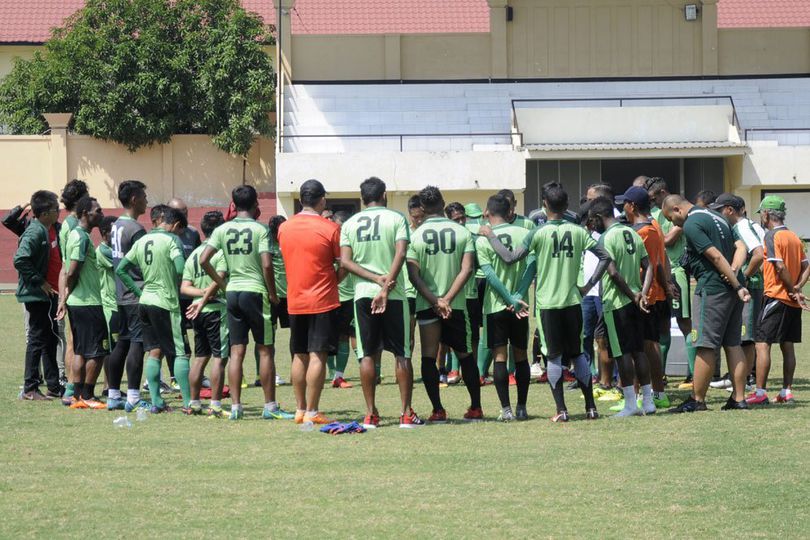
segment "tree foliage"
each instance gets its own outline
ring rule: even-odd
[[[17,60],[12,71],[0,84],[0,124],[15,134],[39,134],[48,128],[41,113],[70,111],[74,114],[72,127],[76,132],[124,144],[132,151],[146,145],[166,142],[176,133],[201,133],[210,135],[215,145],[227,152],[245,155],[258,135],[270,135],[273,131],[268,115],[273,109],[275,78],[271,62],[261,47],[273,41],[269,29],[257,15],[246,12],[236,0],[88,0],[85,7],[69,18],[63,28],[55,30],[43,54],[37,53],[31,60]]]

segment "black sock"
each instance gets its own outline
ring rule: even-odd
[[[494,362],[493,371],[493,381],[502,408],[509,407],[511,406],[509,392],[509,380],[506,362]]]
[[[515,377],[517,385],[517,405],[525,407],[530,383],[530,367],[528,361],[524,361],[515,363]]]
[[[580,380],[579,387],[583,394],[585,401],[586,410],[596,408],[595,402],[593,396],[593,385],[592,380],[588,379],[586,387]]]
[[[83,385],[82,398],[82,399],[86,400],[90,399],[94,397],[94,389],[95,385],[91,385],[91,384],[86,383]]]
[[[127,340],[121,340],[117,342],[115,347],[108,357],[105,365],[109,388],[116,390],[120,390],[125,364],[126,356],[130,347],[130,342]]]
[[[170,375],[171,378],[174,378],[174,366],[175,356],[170,355],[166,355],[166,361]]]
[[[257,380],[259,378],[260,368],[260,358],[258,349],[259,348],[254,346],[254,356],[256,368],[256,376]]]
[[[140,390],[140,384],[142,379],[144,362],[144,351],[142,343],[135,342],[131,342],[129,350],[126,359],[126,370],[128,381],[128,389],[135,390]]]
[[[83,393],[84,383],[74,383],[74,397],[78,400],[83,399]]]
[[[422,357],[421,374],[424,386],[432,405],[434,411],[442,410],[443,408],[440,397],[439,386],[439,372],[436,366],[435,358],[427,357]]]
[[[556,385],[552,386],[551,387],[552,392],[558,412],[565,410],[567,409],[565,404],[563,382],[564,380],[561,376]]]
[[[472,354],[462,359],[459,359],[459,364],[461,368],[463,380],[471,399],[471,407],[476,409],[481,408],[480,391],[480,376],[476,360]]]

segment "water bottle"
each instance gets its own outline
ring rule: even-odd
[[[303,432],[310,432],[314,430],[314,423],[310,421],[307,421],[301,424],[300,430]]]
[[[138,408],[136,414],[136,420],[140,422],[146,421],[148,418],[148,414],[145,408]]]
[[[113,421],[113,425],[117,428],[131,428],[132,424],[129,419],[125,416],[119,416]]]

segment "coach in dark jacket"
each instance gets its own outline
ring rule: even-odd
[[[25,377],[22,398],[29,400],[47,400],[60,395],[59,375],[56,358],[56,351],[58,339],[58,328],[55,318],[58,294],[46,280],[51,248],[49,230],[58,218],[59,207],[56,194],[49,191],[37,191],[32,195],[31,206],[34,217],[20,238],[19,245],[14,258],[14,265],[19,275],[19,279],[16,294],[18,302],[23,303],[29,315],[29,333],[25,361]],[[48,386],[48,395],[43,395],[39,389],[39,372],[38,365],[41,358],[43,373]]]

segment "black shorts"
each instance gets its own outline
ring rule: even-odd
[[[230,346],[229,339],[229,331],[227,321],[227,315],[225,310],[216,310],[208,312],[201,312],[197,318],[193,321],[195,345],[195,357],[207,357],[211,356],[224,359],[228,359]]]
[[[470,319],[472,345],[475,347],[479,341],[480,337],[480,330],[483,325],[483,314],[481,306],[477,298],[473,299],[467,299],[466,304],[467,312]]]
[[[271,311],[271,317],[274,327],[289,328],[290,324],[287,303],[287,298],[285,297],[279,299],[279,304],[275,305],[272,303],[270,307]]]
[[[409,311],[411,318],[415,317],[416,313],[416,298],[410,297],[408,299]]]
[[[304,354],[312,352],[325,352],[329,354],[335,354],[337,347],[339,334],[338,329],[339,307],[330,311],[317,314],[290,314],[290,350],[292,354]]]
[[[274,344],[274,336],[270,305],[267,295],[261,293],[245,291],[227,291],[226,295],[229,331],[231,345],[248,345],[251,332],[256,344],[269,346]]]
[[[607,331],[608,353],[611,358],[618,358],[625,354],[644,352],[644,325],[642,319],[642,313],[636,304],[632,302],[618,309],[604,312],[605,327]]]
[[[417,312],[416,317],[420,324],[429,324],[435,322],[441,323],[441,343],[449,347],[458,354],[470,354],[472,351],[472,331],[469,316],[465,310],[453,309],[450,318],[446,319],[441,318],[430,308]]]
[[[667,335],[669,329],[671,324],[671,311],[669,303],[667,300],[657,302],[649,307],[649,313],[640,313],[643,325],[643,336],[644,340],[659,342],[661,335]]]
[[[488,349],[505,346],[510,344],[517,349],[528,350],[529,322],[528,318],[518,319],[513,312],[507,310],[503,310],[498,312],[485,315],[486,316],[484,327]]]
[[[390,352],[395,356],[400,357],[410,358],[410,315],[408,303],[402,300],[388,300],[386,310],[380,314],[371,314],[372,298],[361,298],[354,301],[354,308],[358,358],[373,355],[383,350]]]
[[[141,319],[139,313],[139,308],[138,304],[128,304],[126,305],[118,305],[118,311],[120,324],[118,334],[118,340],[130,341],[138,343],[143,342]]]
[[[107,329],[107,324],[102,307],[103,306],[67,306],[73,340],[73,349],[75,354],[81,356],[85,359],[93,359],[108,355],[110,351],[110,342]]]
[[[139,313],[142,326],[144,350],[148,351],[159,349],[164,356],[189,356],[191,351],[186,333],[182,328],[182,318],[179,312],[169,311],[160,307],[148,305],[139,305]]]
[[[756,330],[756,342],[772,344],[788,342],[793,343],[800,343],[802,331],[801,319],[802,309],[797,307],[790,306],[774,298],[765,295]]]
[[[340,303],[338,310],[337,327],[339,336],[350,336],[355,334],[354,315],[355,317],[354,308],[354,300],[347,300]]]
[[[583,351],[583,320],[581,306],[577,305],[554,309],[538,309],[537,322],[541,345],[541,352],[547,358],[551,359],[559,356],[563,356],[563,361],[580,355]]]
[[[182,321],[182,327],[184,331],[189,330],[193,328],[193,322],[186,317],[186,312],[189,307],[192,303],[194,299],[181,297],[179,300],[180,310]]]

